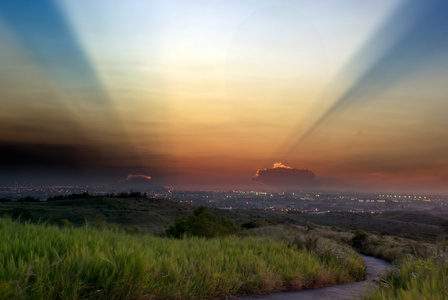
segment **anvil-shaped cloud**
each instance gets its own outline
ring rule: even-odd
[[[272,168],[259,169],[256,173],[252,180],[254,180],[269,186],[275,188],[282,190],[294,190],[312,188],[317,186],[321,183],[315,179],[315,175],[312,171],[305,169],[296,169],[285,165],[280,162],[275,162]]]
[[[130,174],[124,179],[119,181],[118,185],[121,189],[126,190],[131,190],[138,192],[146,192],[150,190],[153,191],[164,191],[167,189],[163,185],[153,179],[151,176],[139,174]]]

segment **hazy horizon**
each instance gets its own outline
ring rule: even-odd
[[[443,0],[416,1],[402,0],[359,1],[355,0],[279,1],[181,1],[37,0],[24,3],[20,1],[0,1],[0,183],[29,182],[46,184],[73,183],[87,184],[119,182],[130,174],[149,177],[156,182],[179,189],[260,189],[266,186],[286,188],[290,186],[304,189],[378,191],[448,194],[448,100],[448,20],[445,16],[448,6]]]

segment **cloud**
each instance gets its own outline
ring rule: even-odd
[[[88,145],[70,145],[42,144],[0,143],[0,182],[9,183],[17,181],[26,182],[32,182],[38,184],[60,184],[77,183],[84,180],[89,181],[93,177],[100,176],[98,164],[107,164],[108,160],[98,151],[95,148]]]
[[[141,175],[129,174],[128,173],[127,178],[126,178],[122,180],[119,181],[122,182],[130,181],[135,178],[143,178],[149,180],[153,177],[146,175]]]
[[[139,164],[136,156],[132,153],[129,154],[123,146],[121,149],[117,147],[115,152],[108,152],[96,145],[86,143],[72,144],[17,143],[13,142],[0,142],[0,182],[9,184],[15,182],[42,184],[89,184],[117,182],[126,172],[130,172],[140,174],[144,173],[143,167]],[[158,166],[150,168],[153,176],[139,175],[130,175],[135,176],[144,176],[147,178],[136,178],[147,181],[152,177],[163,177],[160,173]]]
[[[130,189],[137,192],[157,191],[162,192],[166,191],[168,188],[164,186],[159,182],[155,180],[150,176],[141,174],[128,174],[125,179],[119,181],[118,186],[120,188],[127,191]]]
[[[252,180],[257,181],[266,185],[282,190],[296,190],[304,188],[312,188],[317,186],[321,183],[315,179],[315,175],[312,171],[305,169],[296,169],[285,165],[280,162],[275,162],[272,168],[259,169],[256,173]]]

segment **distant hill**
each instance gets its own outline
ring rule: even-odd
[[[94,223],[102,222],[113,223],[118,226],[128,228],[137,227],[144,231],[160,234],[179,218],[191,215],[196,206],[161,199],[141,198],[126,198],[91,196],[86,198],[40,202],[0,202],[0,215],[10,215],[14,218],[21,216],[22,220],[30,220],[34,222],[44,221],[54,224],[63,224],[69,222],[76,226],[82,226],[85,222]],[[430,238],[447,236],[448,218],[436,218],[424,212],[396,212],[379,215],[344,213],[310,214],[295,214],[258,210],[225,210],[210,208],[209,211],[233,219],[239,225],[255,220],[261,220],[265,224],[292,224],[304,226],[311,225],[317,225],[337,227],[347,230],[363,229],[371,232],[375,231],[380,233]]]

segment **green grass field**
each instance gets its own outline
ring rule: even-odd
[[[258,294],[282,290],[298,290],[302,288],[310,288],[362,279],[364,267],[360,258],[353,255],[351,259],[338,259],[337,251],[324,253],[320,256],[303,248],[266,238],[252,237],[228,237],[217,239],[190,238],[178,239],[161,238],[148,235],[130,235],[121,230],[97,229],[86,226],[77,228],[73,227],[60,228],[56,226],[15,222],[7,218],[0,218],[0,234],[2,238],[0,246],[0,299],[196,299],[228,297],[245,294]]]

